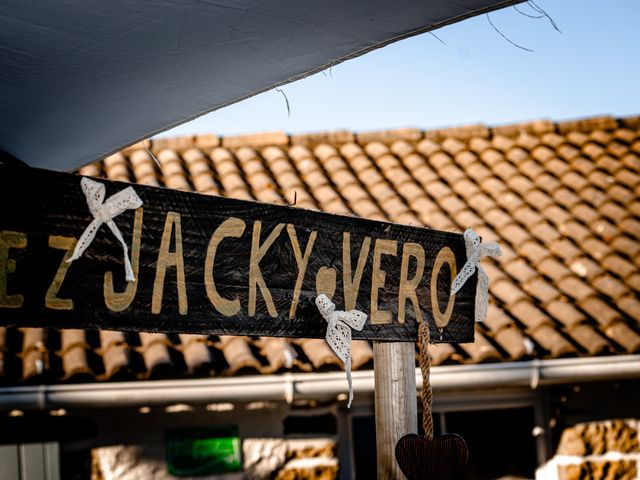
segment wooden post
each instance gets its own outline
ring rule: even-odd
[[[415,378],[415,344],[408,342],[374,342],[375,408],[376,429],[377,479],[401,479],[405,478],[396,461],[394,452],[397,441],[404,435],[410,433],[417,433],[417,394]]]

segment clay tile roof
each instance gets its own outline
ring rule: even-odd
[[[484,263],[491,280],[488,318],[476,330],[476,343],[469,345],[440,344],[430,349],[434,365],[508,361],[581,355],[604,355],[640,353],[640,116],[626,118],[598,117],[558,123],[544,120],[494,127],[475,125],[424,131],[412,128],[370,132],[334,131],[293,135],[277,132],[222,137],[206,135],[161,139],[133,146],[79,170],[86,175],[282,204],[295,202],[299,207],[413,224],[460,232],[470,225],[487,240],[498,240],[505,255]],[[200,336],[70,330],[0,328],[0,384],[155,378],[170,376],[261,374],[342,369],[341,363],[323,340]],[[372,368],[373,352],[368,341],[356,341],[353,347],[353,369]],[[158,158],[159,167],[147,151],[147,145]]]

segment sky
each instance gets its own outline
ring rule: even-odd
[[[435,34],[444,44],[432,35],[425,34],[400,41],[281,88],[291,105],[289,114],[284,96],[275,89],[209,114],[165,132],[159,136],[171,136],[211,133],[222,135],[278,130],[295,133],[342,129],[361,131],[407,127],[432,128],[479,123],[498,125],[542,118],[560,120],[607,114],[621,116],[640,115],[640,0],[540,0],[536,3],[551,16],[561,31],[557,32],[547,18],[530,18],[510,7],[490,14],[490,20],[508,39],[534,52],[526,51],[511,44],[494,29],[484,15],[436,30]],[[538,14],[525,3],[517,7],[528,16]]]

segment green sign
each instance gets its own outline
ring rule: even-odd
[[[176,476],[196,476],[238,471],[242,471],[241,444],[237,426],[209,426],[204,427],[170,430],[165,433],[165,455],[169,473]]]

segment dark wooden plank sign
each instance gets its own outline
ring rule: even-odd
[[[415,341],[419,319],[429,321],[434,342],[472,342],[476,275],[454,296],[448,295],[452,278],[466,260],[463,235],[293,208],[137,185],[132,185],[144,205],[116,216],[114,220],[128,247],[136,282],[125,282],[122,245],[104,224],[82,257],[66,264],[82,231],[94,220],[80,185],[81,176],[23,167],[0,166],[0,325],[273,336],[324,338],[327,325],[313,302],[320,292],[330,296],[338,309],[358,309],[369,316],[362,331],[353,331],[353,337],[384,341]],[[106,198],[131,185],[99,179],[106,187]]]

